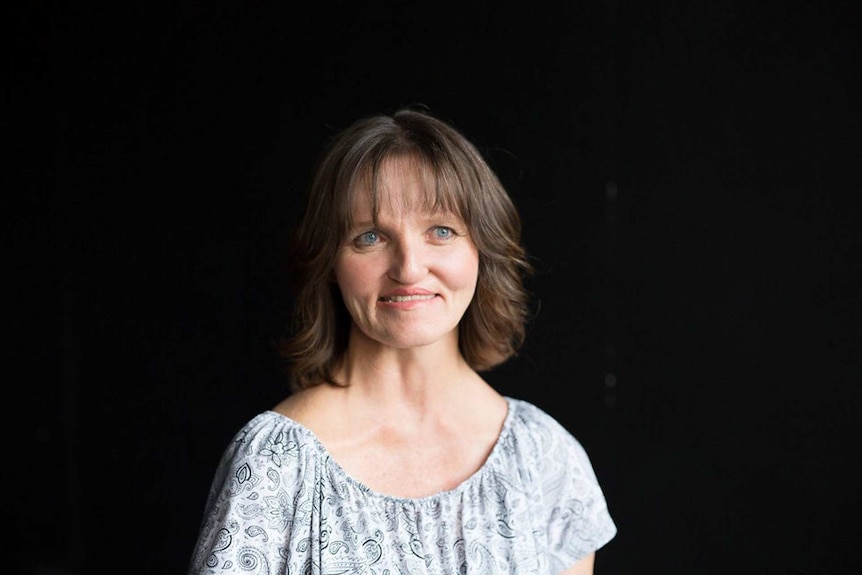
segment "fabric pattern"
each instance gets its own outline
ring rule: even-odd
[[[617,531],[591,464],[581,444],[552,417],[529,402],[508,397],[509,410],[500,435],[483,467],[454,489],[419,499],[399,498],[377,493],[348,475],[330,456],[313,433],[295,421],[269,410],[252,418],[237,434],[220,461],[207,500],[199,537],[190,564],[188,575],[216,574],[369,575],[425,574],[430,575],[478,575],[493,574],[554,575],[606,544]]]

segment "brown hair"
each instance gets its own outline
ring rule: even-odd
[[[326,382],[337,385],[332,372],[346,348],[351,321],[336,285],[331,281],[335,260],[351,222],[355,194],[367,189],[377,210],[381,165],[394,157],[411,159],[424,179],[427,207],[454,212],[465,221],[480,257],[476,293],[459,325],[459,349],[470,366],[477,371],[487,371],[515,355],[524,341],[529,298],[523,281],[533,270],[521,241],[521,220],[512,200],[477,148],[452,126],[422,111],[404,108],[392,114],[362,118],[332,138],[324,148],[307,191],[305,211],[292,239],[289,275],[295,291],[291,335],[279,343],[279,351],[287,366],[292,388],[296,390]]]

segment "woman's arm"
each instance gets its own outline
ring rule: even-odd
[[[558,575],[593,575],[594,567],[595,553],[591,553]]]

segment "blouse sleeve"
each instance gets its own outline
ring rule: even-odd
[[[551,573],[558,573],[602,547],[616,535],[617,528],[610,515],[606,500],[586,451],[578,440],[561,425],[546,415],[542,431],[537,438],[541,444],[536,450],[538,460],[536,467],[542,471],[538,475],[541,482],[546,522]]]
[[[291,544],[292,523],[302,516],[304,510],[295,508],[303,485],[295,442],[288,431],[273,423],[272,418],[261,415],[249,422],[237,435],[225,451],[219,463],[208,495],[200,530],[188,571],[189,575],[246,573],[251,572],[280,572]]]

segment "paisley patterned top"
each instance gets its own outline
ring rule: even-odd
[[[454,489],[419,499],[399,498],[377,493],[344,472],[310,430],[273,410],[258,414],[241,429],[225,452],[215,474],[188,574],[388,575],[411,574],[457,575],[488,574],[554,575],[609,542],[617,532],[591,464],[581,444],[551,416],[526,401],[506,397],[510,408],[497,441],[483,467]]]

